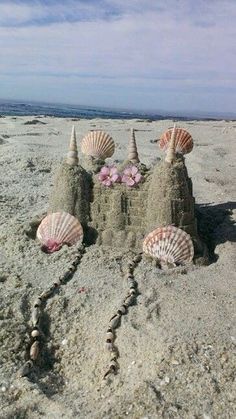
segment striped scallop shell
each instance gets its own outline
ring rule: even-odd
[[[113,140],[110,135],[102,131],[92,131],[84,137],[81,144],[81,149],[83,154],[97,158],[103,160],[113,155],[115,150],[115,144]]]
[[[193,141],[191,136],[185,129],[181,128],[176,128],[175,131],[175,152],[178,153],[182,154],[186,154],[191,152],[193,147]],[[169,142],[171,137],[172,129],[172,128],[162,134],[159,144],[161,149],[165,152],[168,148]]]
[[[83,230],[81,225],[79,221],[73,216],[68,213],[64,212],[56,212],[48,215],[43,219],[38,228],[37,233],[37,237],[42,244],[42,248],[45,252],[50,253],[60,249],[63,244],[72,245],[76,244],[80,239],[82,242],[83,236]]]
[[[194,249],[192,241],[190,236],[184,231],[171,225],[164,227],[160,227],[148,234],[144,240],[143,245],[143,252],[153,257],[158,259],[163,267],[170,265],[174,266],[179,265],[185,264],[192,261],[194,254]]]

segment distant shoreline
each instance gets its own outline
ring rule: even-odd
[[[67,118],[92,119],[96,118],[107,119],[137,119],[144,120],[152,122],[152,121],[165,120],[170,119],[178,121],[189,121],[194,120],[198,121],[202,120],[207,121],[216,121],[220,120],[231,121],[235,121],[236,117],[219,116],[187,115],[167,113],[157,113],[137,111],[130,111],[116,110],[86,106],[82,107],[83,106],[57,104],[35,103],[8,101],[1,100],[0,103],[0,117],[9,116],[25,116],[32,117],[30,116],[40,117],[44,116],[52,117]]]

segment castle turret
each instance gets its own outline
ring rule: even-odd
[[[181,144],[177,142],[181,134],[177,131],[181,129],[175,128],[170,132],[170,129],[167,136],[165,132],[160,141],[160,148],[167,150],[167,157],[154,168],[149,188],[146,218],[146,229],[147,233],[158,227],[169,225],[173,225],[182,229],[192,236],[196,252],[202,253],[202,245],[199,238],[197,230],[197,225],[195,217],[195,201],[192,195],[192,184],[191,180],[188,176],[187,169],[185,165],[184,157],[181,154]],[[179,153],[176,152],[178,146]],[[177,140],[175,137],[177,134]]]
[[[50,212],[65,211],[77,217],[85,229],[89,218],[90,211],[89,207],[90,195],[90,180],[88,175],[84,169],[78,163],[78,157],[76,139],[75,130],[73,126],[69,149],[69,151],[65,160],[59,168],[54,180],[54,185],[50,200]]]

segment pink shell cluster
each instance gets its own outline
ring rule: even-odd
[[[51,253],[60,249],[63,244],[72,245],[83,239],[83,230],[81,225],[79,221],[73,216],[68,213],[64,212],[57,212],[48,215],[43,219],[38,228],[37,233],[37,237],[42,245],[42,249],[47,253]]]
[[[175,128],[175,149],[176,153],[182,154],[186,154],[191,152],[193,147],[193,141],[191,136],[185,129],[181,128]],[[162,135],[160,139],[159,145],[160,147],[163,151],[167,151],[170,139],[171,139],[172,129],[170,129],[165,132]]]
[[[162,267],[169,264],[174,266],[188,263],[192,261],[194,254],[194,249],[192,241],[190,236],[184,231],[174,226],[170,225],[165,227],[159,227],[147,235],[143,243],[143,250],[146,254],[155,258],[160,261]]]

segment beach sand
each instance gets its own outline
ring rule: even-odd
[[[236,213],[236,171],[235,144],[236,122],[216,121],[190,121],[177,124],[192,133],[195,147],[186,158],[186,165],[192,181],[200,229],[209,244],[212,263],[207,266],[164,272],[153,266],[146,260],[142,260],[134,272],[139,292],[136,304],[129,308],[118,329],[116,342],[120,353],[118,374],[103,380],[109,361],[109,355],[105,348],[105,335],[109,319],[115,313],[127,291],[122,272],[129,257],[117,248],[106,249],[95,245],[88,247],[72,279],[47,301],[42,321],[45,338],[38,365],[28,377],[20,378],[17,373],[27,358],[27,351],[29,344],[31,307],[35,298],[67,269],[74,249],[65,247],[49,256],[41,252],[39,243],[29,236],[29,222],[46,212],[56,170],[67,152],[72,124],[75,125],[78,143],[90,129],[102,129],[111,134],[116,144],[114,160],[125,160],[130,127],[134,127],[141,161],[149,166],[163,156],[156,141],[167,128],[174,125],[172,120],[149,122],[141,120],[64,119],[49,117],[0,117],[0,124],[0,371],[0,418],[122,418],[126,417],[147,419],[162,418],[236,418],[235,356],[236,334],[235,308],[236,272],[236,235],[233,225]]]

